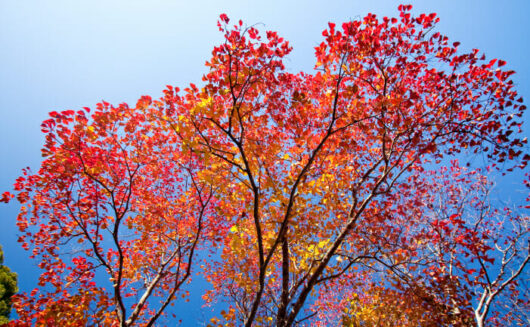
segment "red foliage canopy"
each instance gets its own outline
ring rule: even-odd
[[[483,154],[494,163],[509,161],[512,168],[525,167],[530,157],[522,152],[527,139],[519,139],[524,108],[502,60],[488,60],[476,50],[463,54],[441,34],[431,32],[438,19],[435,14],[411,17],[410,6],[399,6],[400,17],[379,19],[371,13],[361,20],[344,23],[340,29],[333,23],[323,32],[324,40],[315,50],[315,72],[294,74],[284,70],[283,59],[292,49],[275,31],[263,34],[241,22],[231,27],[227,15],[221,15],[218,25],[226,40],[214,49],[202,87],[191,85],[183,91],[169,86],[160,100],[144,97],[133,107],[100,103],[90,116],[88,110],[55,112],[42,124],[46,138],[41,169],[35,173],[26,170],[16,183],[17,198],[23,205],[18,221],[22,245],[33,253],[43,271],[38,290],[14,298],[20,325],[153,325],[178,295],[184,296],[193,271],[203,274],[214,288],[203,296],[207,301],[226,300],[231,304],[221,317],[230,324],[290,326],[300,322],[368,323],[378,316],[403,325],[466,324],[473,316],[472,288],[493,289],[487,270],[501,259],[491,253],[496,227],[491,220],[499,215],[497,210],[477,220],[464,214],[482,208],[481,187],[489,183],[454,164],[438,173],[425,170],[465,150]],[[528,215],[508,214],[521,228],[511,230],[515,261],[524,267]],[[214,253],[197,266],[197,252]],[[343,301],[333,301],[330,289],[344,296]],[[9,202],[11,195],[5,192],[1,201]],[[461,198],[467,191],[475,197]]]

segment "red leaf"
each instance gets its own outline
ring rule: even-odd
[[[0,202],[8,203],[14,196],[14,195],[8,192],[4,192],[2,195],[1,199],[0,197]]]
[[[227,15],[224,13],[223,12],[220,16],[220,18],[223,22],[227,24],[228,22],[229,24],[229,19]]]

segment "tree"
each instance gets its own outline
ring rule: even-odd
[[[3,265],[4,260],[2,247],[0,245],[0,325],[8,324],[11,310],[11,298],[14,294],[18,292],[17,283],[17,274],[12,272],[8,267]]]
[[[39,325],[62,323],[68,325],[114,325],[128,326],[139,323],[152,325],[172,301],[190,275],[196,249],[201,246],[216,224],[216,214],[207,206],[212,199],[211,189],[198,179],[197,174],[202,165],[189,153],[182,153],[178,144],[153,130],[142,114],[123,105],[115,108],[103,103],[97,109],[90,124],[83,111],[75,112],[51,113],[52,119],[44,122],[43,128],[50,131],[43,153],[46,157],[38,174],[19,178],[15,187],[20,190],[18,200],[25,204],[21,209],[18,225],[23,234],[20,239],[24,248],[33,247],[32,257],[40,257],[39,267],[45,271],[38,280],[43,292],[36,289],[29,295],[21,295],[14,301],[21,321]],[[98,285],[95,281],[97,269],[106,271],[108,284]],[[30,232],[28,228],[39,221],[36,232]],[[159,301],[156,306],[150,306],[153,300]],[[213,243],[215,235],[207,240]]]
[[[416,209],[407,211],[393,210],[390,222],[398,226],[393,233],[383,240],[377,239],[369,246],[377,248],[372,257],[377,263],[372,269],[387,269],[391,271],[390,279],[396,286],[389,288],[365,284],[362,288],[344,287],[347,292],[344,319],[346,325],[353,326],[363,323],[370,325],[396,325],[408,326],[429,325],[472,325],[484,326],[487,321],[490,326],[524,325],[528,323],[527,317],[512,317],[520,312],[527,312],[530,305],[526,296],[528,289],[525,283],[528,278],[521,278],[530,258],[528,223],[530,219],[524,208],[512,208],[495,204],[490,195],[493,185],[481,170],[471,170],[460,167],[454,160],[449,167],[443,167],[438,171],[426,171],[414,177],[413,189],[405,190],[410,195],[395,200],[400,207]],[[487,315],[494,305],[498,307],[493,315]],[[420,308],[431,307],[426,315]],[[351,298],[357,299],[350,304],[346,302]],[[405,199],[414,203],[400,203]]]
[[[201,88],[192,84],[183,90],[169,86],[160,100],[142,97],[134,107],[101,103],[89,117],[88,110],[53,112],[42,128],[46,136],[41,169],[33,174],[28,168],[15,184],[18,199],[23,205],[18,220],[22,243],[41,263],[40,289],[16,297],[14,302],[21,324],[112,325],[154,325],[179,295],[184,296],[193,271],[200,271],[213,286],[204,296],[206,302],[227,301],[230,307],[210,324],[288,326],[328,320],[341,321],[344,308],[327,299],[330,289],[353,295],[359,290],[369,290],[374,297],[350,297],[356,306],[370,304],[376,311],[383,307],[430,303],[414,316],[403,315],[404,319],[458,324],[468,322],[467,289],[442,271],[416,273],[417,282],[408,284],[401,265],[389,264],[386,259],[428,260],[430,267],[452,253],[430,251],[426,244],[435,240],[436,225],[420,201],[434,195],[437,184],[422,180],[428,166],[446,162],[460,152],[480,153],[492,163],[509,162],[509,170],[526,165],[530,157],[522,152],[527,139],[519,139],[524,108],[502,60],[485,61],[477,49],[461,55],[445,36],[431,32],[438,19],[435,14],[411,17],[410,6],[400,6],[400,19],[378,18],[371,13],[362,20],[344,23],[340,32],[332,22],[323,33],[325,39],[316,49],[316,72],[293,74],[284,70],[283,59],[292,49],[275,31],[262,36],[255,27],[231,26],[223,13],[218,24],[226,42],[214,48]],[[470,247],[480,250],[475,257],[488,261],[483,246],[484,235],[472,239]],[[197,265],[197,252],[204,252],[202,263]],[[393,293],[410,302],[388,297]],[[2,201],[9,201],[11,194],[5,193]]]

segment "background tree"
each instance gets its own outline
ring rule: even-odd
[[[12,303],[11,302],[11,298],[14,294],[18,292],[17,283],[17,274],[11,271],[8,267],[3,265],[4,261],[3,251],[0,245],[0,325],[7,324],[9,321]]]
[[[449,167],[443,167],[438,171],[424,172],[412,190],[402,190],[415,195],[403,198],[414,201],[417,210],[392,212],[392,223],[406,228],[398,227],[399,232],[373,244],[377,249],[367,273],[377,274],[388,269],[391,282],[384,285],[366,285],[345,297],[345,323],[352,326],[364,324],[398,324],[403,326],[434,325],[468,325],[525,326],[529,321],[517,313],[528,311],[527,278],[524,273],[530,257],[529,247],[528,206],[511,208],[494,200],[491,195],[493,184],[486,178],[481,170],[469,170],[461,167],[454,160]],[[348,304],[350,298],[361,299]],[[407,240],[397,243],[395,237]],[[346,286],[345,291],[351,291],[355,289]],[[514,313],[519,319],[510,318]],[[400,203],[404,208],[412,206]],[[378,280],[374,275],[369,280]],[[425,312],[426,306],[431,308]]]
[[[26,171],[16,184],[17,199],[24,205],[18,219],[24,247],[32,248],[44,271],[40,279],[42,288],[16,298],[15,305],[22,321],[30,323],[98,324],[128,326],[136,324],[153,325],[189,280],[197,250],[212,247],[218,254],[207,258],[201,269],[214,288],[205,294],[206,301],[229,301],[229,308],[222,315],[227,324],[290,326],[323,320],[318,303],[333,304],[326,296],[330,290],[356,291],[361,287],[373,287],[374,299],[351,298],[357,305],[386,306],[391,299],[380,295],[390,285],[407,300],[412,295],[427,304],[413,319],[435,319],[437,324],[464,323],[469,317],[464,290],[439,272],[421,271],[419,283],[411,283],[395,263],[430,250],[415,245],[435,240],[436,223],[429,223],[420,196],[428,197],[434,189],[421,179],[428,165],[445,162],[461,151],[481,152],[488,160],[524,167],[530,157],[521,151],[527,140],[518,138],[524,108],[509,78],[513,72],[502,70],[503,61],[488,61],[475,50],[461,55],[445,36],[432,32],[437,19],[435,14],[411,17],[410,6],[400,6],[400,17],[379,19],[371,14],[358,21],[344,23],[341,30],[331,23],[323,33],[324,41],[316,49],[316,70],[313,74],[285,72],[283,59],[292,49],[275,31],[262,34],[253,27],[244,27],[241,21],[232,27],[224,14],[218,25],[226,41],[214,49],[202,87],[191,85],[183,91],[169,86],[160,100],[143,97],[136,106],[100,104],[89,118],[86,111],[51,113],[52,118],[42,124],[48,140],[42,152],[46,158],[37,174]],[[424,254],[431,267],[452,252]],[[471,246],[481,249],[482,236],[473,239]],[[377,264],[390,267],[371,273]],[[111,283],[101,283],[97,276],[104,275]],[[342,320],[340,313],[330,319]]]

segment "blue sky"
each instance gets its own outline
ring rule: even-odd
[[[328,21],[341,22],[362,17],[370,11],[380,16],[397,16],[398,1],[372,1],[360,0],[338,1],[216,1],[138,0],[116,1],[0,0],[0,191],[10,190],[14,180],[26,165],[38,170],[43,136],[40,132],[40,123],[46,118],[49,111],[92,107],[101,100],[115,103],[128,102],[134,104],[141,95],[159,96],[167,84],[184,86],[191,82],[199,84],[213,46],[221,41],[221,34],[217,31],[216,22],[220,13],[225,13],[234,20],[242,19],[247,24],[261,23],[261,29],[276,30],[290,42],[294,49],[286,63],[288,69],[294,72],[311,70],[314,62],[313,49],[321,40],[321,33]],[[528,16],[530,9],[530,1],[463,1],[445,0],[441,1],[408,1],[414,5],[413,13],[437,12],[441,19],[437,30],[462,44],[461,49],[477,48],[485,52],[488,58],[501,58],[508,62],[507,67],[517,72],[514,78],[520,93],[525,99],[530,99],[530,44]],[[28,254],[16,244],[17,234],[15,223],[18,206],[14,203],[0,206],[0,243],[4,246],[6,264],[19,274],[19,286],[23,290],[34,288],[37,275],[36,263],[27,260]],[[183,324],[193,326],[200,317],[200,310],[192,309]],[[189,307],[199,305],[195,299]],[[527,122],[525,134],[530,135]]]

